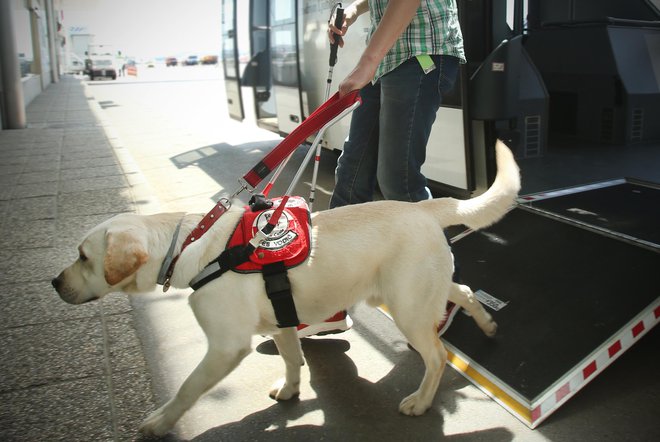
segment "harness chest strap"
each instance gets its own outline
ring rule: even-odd
[[[267,223],[251,240],[244,245],[239,245],[225,249],[219,256],[205,267],[189,284],[193,290],[197,290],[222,275],[229,270],[235,269],[250,260],[250,257],[258,247],[260,242],[265,239],[275,228],[286,206],[289,196],[284,196]],[[292,297],[291,288],[287,275],[287,268],[284,261],[262,265],[262,273],[268,298],[272,303],[277,323],[279,328],[298,326],[299,322],[294,301]]]
[[[292,295],[290,282],[287,275],[287,269],[283,261],[263,265],[262,272],[267,295],[273,307],[278,327],[282,328],[298,326],[300,324]],[[226,272],[248,260],[254,249],[247,245],[227,249],[190,282],[191,289],[197,290]]]
[[[300,324],[291,291],[291,286],[287,274],[287,270],[283,261],[264,265],[262,273],[265,284],[267,295],[273,305],[278,327],[282,328],[298,326]]]

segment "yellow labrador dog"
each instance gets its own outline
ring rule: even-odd
[[[399,406],[400,413],[420,416],[431,406],[446,363],[447,353],[436,332],[448,299],[466,309],[486,335],[494,335],[497,325],[472,294],[469,287],[452,282],[453,258],[443,232],[445,227],[462,224],[477,230],[498,221],[513,205],[520,186],[519,171],[511,152],[499,141],[496,147],[498,172],[495,182],[485,194],[465,201],[443,198],[413,203],[383,201],[347,206],[316,213],[312,217],[313,250],[306,262],[288,271],[298,317],[302,323],[315,324],[363,300],[374,306],[386,303],[397,326],[422,357],[426,370],[418,390],[403,399]],[[146,419],[140,429],[146,434],[165,435],[201,395],[230,373],[251,350],[251,336],[257,334],[272,335],[286,366],[284,379],[275,384],[269,395],[277,400],[288,400],[299,394],[300,374],[304,359],[295,327],[279,329],[260,274],[243,274],[228,272],[193,293],[188,301],[208,340],[208,351],[203,359],[182,385],[176,396]],[[63,271],[52,282],[62,299],[74,305],[101,298],[107,293],[121,291],[132,293],[152,291],[178,222],[183,218],[178,248],[203,215],[165,213],[148,216],[129,214],[118,215],[92,229],[79,246],[79,259]],[[223,250],[242,213],[242,209],[228,211],[198,240],[186,248],[180,256],[171,279],[172,287],[187,288],[194,277]]]

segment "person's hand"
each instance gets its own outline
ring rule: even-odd
[[[340,47],[344,47],[344,42],[342,37],[345,35],[348,29],[357,19],[359,15],[356,7],[352,5],[345,9],[344,14],[344,19],[341,28],[337,28],[334,23],[335,19],[335,16],[332,17],[328,24],[328,37],[331,45],[335,43],[335,35],[336,33],[339,37],[337,41]]]
[[[373,78],[378,65],[378,60],[371,59],[368,55],[363,54],[358,63],[345,79],[339,84],[339,96],[342,97],[354,90],[360,89],[369,83]]]

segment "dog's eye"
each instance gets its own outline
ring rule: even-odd
[[[79,259],[82,263],[83,262],[87,261],[88,258],[83,254],[82,253],[79,255]]]

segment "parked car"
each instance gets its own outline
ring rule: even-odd
[[[138,71],[137,70],[137,66],[134,60],[132,59],[127,59],[124,64],[123,67],[123,75],[128,75],[137,76]]]
[[[201,60],[201,64],[206,65],[213,65],[218,64],[218,56],[216,55],[205,55],[207,56],[203,56]]]
[[[194,55],[189,55],[191,56],[188,56],[184,63],[184,64],[188,66],[197,65],[199,64],[198,56]]]
[[[88,60],[88,73],[90,80],[94,80],[96,78],[110,78],[115,81],[118,75],[116,67],[113,58],[100,57],[98,58],[94,57]]]
[[[176,57],[167,57],[165,60],[165,65],[168,67],[172,66],[176,66],[178,65],[178,61]]]

